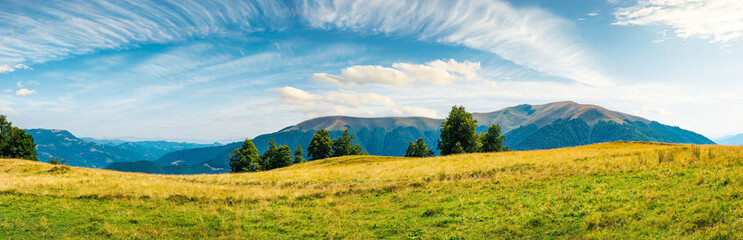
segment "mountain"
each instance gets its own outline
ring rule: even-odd
[[[79,138],[68,131],[64,130],[32,129],[27,129],[26,132],[32,135],[37,145],[37,153],[41,161],[48,161],[52,156],[66,160],[67,165],[98,168],[103,168],[112,163],[119,162],[130,162],[144,160],[155,160],[170,152],[194,148],[214,146],[222,146],[218,143],[210,144],[180,143],[174,142],[156,141],[127,142],[119,140],[100,140],[89,138]]]
[[[716,142],[721,145],[743,145],[743,134],[739,134],[737,135],[724,137],[720,139],[716,139],[718,140]]]
[[[549,149],[615,141],[640,141],[674,143],[713,144],[715,143],[699,134],[676,127],[669,126],[628,114],[609,110],[599,106],[582,104],[568,101],[537,105],[529,105],[525,104],[485,113],[473,113],[473,117],[478,121],[477,132],[485,132],[490,124],[499,124],[506,137],[505,145],[514,150]],[[370,155],[403,156],[409,142],[421,137],[438,154],[436,147],[439,136],[438,129],[443,119],[438,119],[419,117],[396,117],[366,118],[342,116],[329,116],[311,119],[269,134],[259,136],[252,140],[260,152],[264,152],[271,138],[278,144],[294,148],[301,143],[305,153],[307,146],[316,130],[322,128],[329,130],[332,139],[340,135],[344,129],[348,129],[354,136],[354,141],[362,146]],[[229,171],[228,156],[243,143],[237,142],[222,146],[205,148],[198,148],[168,153],[154,162],[163,166],[198,166],[202,165],[222,171]]]
[[[137,152],[144,155],[144,159],[149,160],[154,160],[158,159],[164,155],[171,152],[188,149],[196,148],[218,146],[222,145],[218,143],[208,144],[203,144],[180,142],[156,141],[137,141],[135,142],[125,142],[114,145],[119,148]],[[112,141],[111,144],[115,144]]]
[[[31,129],[24,130],[33,137],[34,141],[37,146],[36,150],[40,161],[48,162],[51,157],[56,157],[65,160],[68,165],[75,166],[98,168],[103,168],[114,162],[118,162],[135,161],[144,159],[143,154],[128,150],[106,145],[98,144],[80,139],[75,136],[71,133],[65,130]]]

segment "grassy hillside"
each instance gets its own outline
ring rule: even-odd
[[[580,147],[539,151],[460,155],[420,159],[391,157],[355,156],[316,161],[267,172],[239,174],[179,176],[127,173],[74,167],[68,170],[43,163],[0,158],[0,230],[7,238],[24,239],[82,237],[99,238],[225,238],[274,239],[318,238],[473,239],[543,237],[600,239],[611,238],[739,238],[743,236],[743,147],[706,146],[628,143],[606,143]]]

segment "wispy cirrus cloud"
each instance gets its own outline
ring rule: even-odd
[[[144,43],[165,43],[183,40],[187,38],[219,34],[236,30],[248,32],[283,29],[290,11],[282,1],[195,1],[150,1],[144,0],[122,1],[90,1],[50,1],[39,5],[33,2],[18,2],[5,4],[0,12],[0,27],[14,34],[0,38],[0,64],[5,63],[41,62],[66,58],[72,55],[88,54],[99,50],[125,48]],[[34,4],[35,11],[31,12],[22,10]]]
[[[483,0],[459,1],[430,0],[425,2],[413,0],[393,1],[362,1],[339,0],[335,1],[304,1],[299,15],[311,26],[323,29],[340,29],[365,33],[412,37],[422,40],[463,46],[496,54],[517,64],[553,75],[592,85],[612,85],[613,81],[596,69],[592,57],[567,31],[572,28],[572,24],[566,20],[540,9],[532,8],[516,8],[503,1],[487,1]]]
[[[141,44],[178,42],[189,38],[228,34],[234,32],[281,31],[291,28],[294,20],[314,28],[355,31],[364,34],[382,34],[463,46],[495,54],[516,64],[552,75],[592,85],[610,85],[613,81],[596,69],[590,54],[569,34],[572,24],[568,21],[538,8],[517,8],[502,0],[448,1],[444,0],[364,1],[337,0],[333,1],[308,0],[304,1],[234,1],[226,0],[204,1],[189,0],[151,1],[143,0],[121,1],[73,1],[47,2],[32,12],[24,11],[32,2],[15,2],[0,9],[0,27],[14,34],[0,38],[0,64],[36,63],[92,53],[103,50],[135,47]]]
[[[681,38],[693,38],[706,39],[716,43],[725,43],[743,39],[743,1],[735,0],[641,0],[635,6],[617,9],[614,13],[616,20],[615,25],[656,25],[669,27],[675,29],[675,34]]]

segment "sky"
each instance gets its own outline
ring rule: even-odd
[[[0,0],[0,113],[21,128],[65,129],[80,137],[110,138],[131,137],[199,142],[234,141],[276,131],[317,116],[342,115],[366,117],[401,116],[445,117],[452,105],[462,105],[472,112],[489,112],[521,104],[540,104],[568,100],[628,113],[716,138],[743,132],[743,0],[470,0],[318,1],[312,0],[260,1],[138,0],[52,1]]]

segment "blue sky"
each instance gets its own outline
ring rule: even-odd
[[[164,1],[26,1],[0,0],[0,112],[22,128],[64,128],[80,136],[105,138],[127,136],[197,141],[229,141],[269,133],[310,118],[325,115],[443,117],[452,105],[465,105],[469,111],[486,112],[524,103],[537,104],[566,100],[599,105],[698,132],[712,138],[743,132],[743,2],[736,0],[643,0],[507,1],[503,0],[439,1],[311,1]]]

